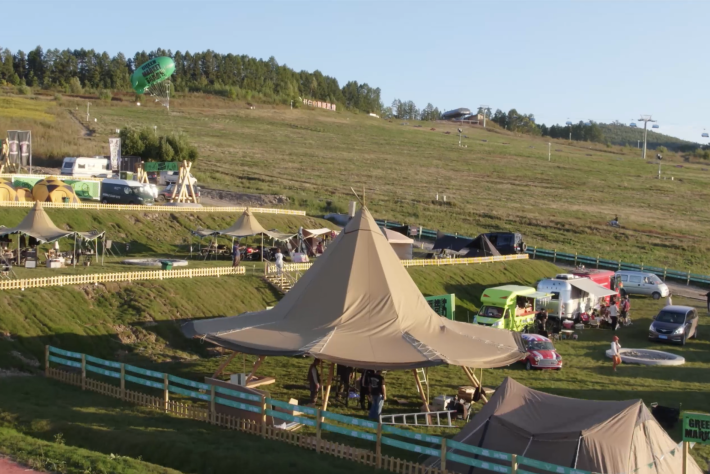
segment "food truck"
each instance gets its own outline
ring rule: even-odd
[[[482,305],[479,312],[474,318],[474,323],[477,324],[516,331],[522,331],[534,325],[536,313],[539,309],[545,308],[551,298],[550,294],[538,291],[532,287],[513,285],[505,285],[484,290],[480,299]]]

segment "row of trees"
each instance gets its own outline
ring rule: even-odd
[[[175,74],[171,79],[173,89],[178,92],[203,92],[216,93],[232,97],[257,94],[266,100],[287,103],[300,97],[325,101],[365,112],[382,113],[381,89],[353,81],[348,82],[341,88],[337,80],[318,71],[295,71],[286,65],[279,65],[274,56],[265,61],[244,55],[220,54],[210,50],[194,53],[159,49],[149,52],[141,51],[128,58],[121,52],[112,57],[105,52],[100,53],[92,49],[68,50],[50,49],[45,51],[39,46],[28,53],[19,50],[13,54],[9,49],[0,49],[0,81],[13,85],[27,85],[33,87],[66,89],[69,93],[72,81],[77,81],[84,88],[130,91],[130,75],[136,68],[153,57],[164,56],[172,57],[176,67]]]
[[[146,161],[155,161],[162,162],[187,160],[194,163],[198,157],[198,152],[196,148],[188,142],[186,135],[180,134],[157,136],[154,131],[147,128],[139,130],[125,128],[120,131],[122,154],[130,156],[139,156]]]
[[[576,124],[563,126],[559,125],[553,125],[548,127],[544,124],[540,126],[542,136],[548,136],[552,138],[569,139],[571,134],[572,140],[579,141],[586,141],[600,143],[605,143],[606,139],[601,127],[595,122],[591,121],[587,123],[581,121]]]
[[[395,99],[390,107],[385,108],[383,111],[383,118],[392,118],[408,120],[434,121],[440,118],[441,113],[438,108],[435,107],[429,102],[425,108],[420,110],[413,101],[403,101],[399,99]]]

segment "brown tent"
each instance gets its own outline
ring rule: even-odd
[[[380,230],[367,209],[361,209],[324,253],[273,309],[224,318],[192,321],[183,326],[183,332],[189,337],[199,337],[220,346],[248,354],[290,356],[307,354],[317,358],[357,368],[382,369],[409,369],[446,364],[486,368],[505,366],[519,360],[524,353],[520,337],[517,333],[454,321],[438,316],[430,307]]]
[[[216,234],[230,237],[239,238],[258,235],[267,235],[277,240],[286,240],[292,237],[295,234],[284,234],[277,232],[266,230],[258,221],[251,211],[247,208],[235,223],[229,228],[224,230],[216,231]]]
[[[0,236],[19,233],[33,237],[42,243],[53,242],[62,238],[74,235],[74,231],[63,230],[56,227],[43,208],[39,200],[21,222],[16,227],[2,229]]]
[[[490,400],[454,439],[465,444],[525,457],[570,468],[600,473],[621,474],[682,474],[682,451],[657,422],[641,400],[615,401],[592,401],[556,396],[530,389],[507,377]],[[469,473],[471,468],[462,464],[448,461],[445,468],[454,472]],[[690,458],[687,474],[702,474],[698,465]],[[431,464],[438,464],[438,458],[431,458]],[[495,461],[481,456],[482,461]],[[520,468],[530,470],[526,465]],[[472,455],[453,451],[458,454]]]
[[[413,246],[414,240],[404,235],[384,227],[380,227],[383,233],[395,252],[401,260],[411,260],[413,256]]]
[[[480,257],[496,256],[500,256],[500,253],[490,241],[485,234],[481,234],[469,244],[466,246],[470,250],[465,254],[465,258]]]

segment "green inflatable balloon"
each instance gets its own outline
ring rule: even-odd
[[[142,94],[153,84],[157,84],[169,78],[175,72],[175,65],[173,60],[169,57],[157,57],[146,62],[136,69],[131,78],[132,87],[137,93]]]

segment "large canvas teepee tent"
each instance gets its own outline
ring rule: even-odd
[[[445,319],[433,312],[367,209],[361,209],[324,253],[273,309],[224,318],[192,321],[183,327],[183,332],[190,337],[199,337],[220,346],[240,352],[264,356],[275,355],[284,356],[307,355],[352,367],[389,370],[418,368],[446,364],[484,368],[505,366],[519,360],[524,352],[519,334]]]

